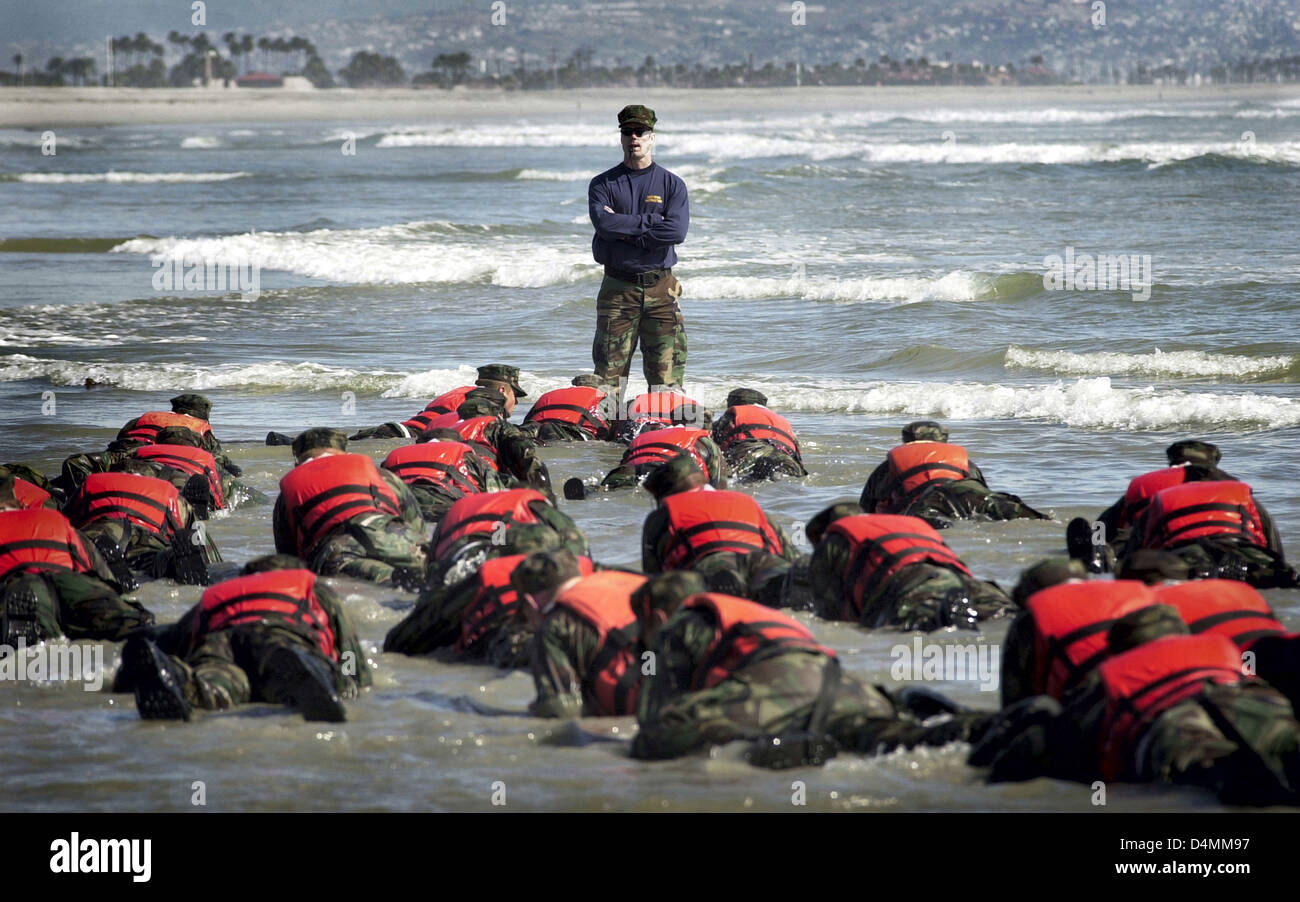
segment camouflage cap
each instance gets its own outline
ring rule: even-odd
[[[542,551],[533,553],[517,564],[510,578],[511,584],[519,594],[528,593],[535,594],[553,589],[581,573],[577,556],[567,550],[561,549],[553,551]]]
[[[706,480],[705,475],[692,456],[686,452],[681,452],[677,456],[653,469],[644,481],[645,488],[653,494],[656,499],[681,491]]]
[[[708,591],[707,583],[701,575],[691,570],[673,570],[651,577],[631,594],[629,601],[632,609],[639,619],[646,617],[651,610],[664,610],[670,612],[676,609],[684,600],[692,595]]]
[[[928,441],[947,442],[949,433],[939,422],[925,420],[927,421],[915,421],[903,427],[901,434],[904,443],[916,441]]]
[[[172,426],[159,430],[155,438],[155,443],[161,445],[181,445],[195,447],[201,447],[201,440],[198,434],[188,428]]]
[[[653,130],[657,121],[655,112],[646,106],[638,104],[632,104],[624,107],[618,114],[618,128],[641,126]]]
[[[861,515],[865,512],[855,499],[842,499],[825,508],[808,521],[805,525],[805,535],[811,544],[816,545],[829,527],[836,521],[850,516]]]
[[[146,460],[132,457],[128,457],[112,465],[110,469],[111,472],[150,477],[157,477],[159,472],[156,464]]]
[[[244,576],[277,570],[294,569],[309,569],[308,564],[298,557],[287,554],[271,554],[255,558],[247,562],[240,571],[240,575]]]
[[[580,374],[571,379],[571,385],[578,387],[585,387],[600,388],[604,383],[601,378],[593,374]]]
[[[330,448],[342,451],[347,451],[347,437],[346,432],[326,427],[317,427],[306,430],[298,435],[294,440],[291,447],[291,452],[296,459],[307,451],[320,448]]]
[[[1039,591],[1072,580],[1088,580],[1088,572],[1081,561],[1068,558],[1046,558],[1023,570],[1011,594],[1013,600],[1022,608],[1030,596]]]
[[[26,464],[10,462],[4,465],[3,471],[10,473],[17,478],[31,483],[45,490],[49,490],[51,481],[41,473]]]
[[[488,382],[498,382],[508,384],[517,398],[524,398],[528,396],[519,383],[520,368],[501,364],[490,364],[477,368],[478,376],[475,384],[480,386]]]
[[[729,393],[726,400],[726,406],[759,405],[766,405],[768,400],[767,396],[757,390],[745,388],[738,388]]]
[[[1185,560],[1172,552],[1156,549],[1140,549],[1125,557],[1116,578],[1142,581],[1149,585],[1154,585],[1167,580],[1184,581],[1190,578],[1190,568]]]
[[[1221,455],[1219,449],[1216,445],[1196,440],[1184,440],[1172,444],[1165,450],[1170,465],[1176,465],[1185,463],[1204,466],[1214,466],[1219,463]]]
[[[170,399],[173,412],[188,415],[207,420],[210,414],[212,405],[209,399],[203,395],[194,393],[185,393]]]
[[[15,478],[13,474],[6,471],[0,474],[0,504],[9,505],[17,504],[15,485]]]
[[[1131,612],[1115,621],[1107,632],[1107,647],[1111,654],[1119,654],[1151,641],[1171,635],[1190,635],[1190,629],[1182,619],[1177,608],[1167,604],[1156,604]]]
[[[461,404],[457,408],[455,413],[463,419],[484,415],[495,416],[505,416],[505,400],[503,395],[495,389],[489,388],[477,388],[467,393]]]

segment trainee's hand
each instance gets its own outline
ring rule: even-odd
[[[606,205],[603,208],[605,212],[611,213],[615,213],[615,212],[610,206]]]

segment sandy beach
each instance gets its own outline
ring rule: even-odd
[[[942,105],[966,105],[984,107],[1098,103],[1300,100],[1300,84],[1252,84],[1248,85],[1161,86],[929,87],[837,87],[694,89],[603,88],[546,92],[393,89],[308,91],[99,88],[0,88],[0,127],[32,129],[137,124],[266,122],[283,121],[429,122],[444,118],[498,120],[516,116],[528,119],[551,115],[579,115],[609,108],[633,97],[654,107],[682,112],[723,113],[739,105],[748,110],[764,109],[773,113],[806,109],[814,99],[818,109],[830,112],[864,107],[885,108]]]

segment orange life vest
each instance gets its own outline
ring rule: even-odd
[[[1156,600],[1160,603],[1172,605],[1178,609],[1182,618],[1193,633],[1215,633],[1226,636],[1241,648],[1245,649],[1264,636],[1284,634],[1288,631],[1276,618],[1274,612],[1259,591],[1245,583],[1233,580],[1207,579],[1157,587],[1155,591]]]
[[[738,442],[752,440],[764,441],[782,450],[797,460],[801,460],[799,445],[793,429],[788,420],[762,405],[738,405],[728,409],[723,419],[730,417],[730,428],[716,437],[719,445],[723,452]]]
[[[1139,580],[1114,580],[1059,584],[1039,591],[1030,596],[1025,606],[1033,618],[1034,667],[1033,684],[1035,692],[1059,698],[1108,657],[1107,633],[1114,622],[1133,611],[1156,604],[1154,592]]]
[[[340,525],[357,516],[368,514],[382,514],[397,518],[402,516],[401,500],[383,478],[373,460],[364,454],[343,453],[320,456],[293,467],[280,481],[285,513],[301,557],[309,558],[321,541]]]
[[[29,572],[60,569],[87,573],[92,572],[91,557],[68,518],[57,511],[39,508],[0,512],[0,580],[16,571]]]
[[[837,657],[834,651],[818,644],[810,630],[786,614],[760,604],[720,593],[700,593],[686,599],[682,608],[709,611],[715,624],[713,639],[693,674],[690,689],[695,690],[712,688],[737,673],[756,660],[792,651],[819,653],[831,658]]]
[[[525,417],[524,422],[536,422],[555,421],[577,426],[594,437],[609,427],[601,405],[607,394],[590,386],[574,386],[547,392],[541,395]]]
[[[554,607],[571,611],[592,626],[599,634],[600,646],[587,674],[582,675],[584,694],[590,701],[597,716],[618,716],[636,712],[641,686],[641,673],[636,653],[639,626],[630,606],[630,595],[647,581],[645,575],[609,570],[586,576],[554,598]]]
[[[698,411],[703,407],[697,401],[677,391],[665,391],[663,392],[643,393],[635,398],[632,404],[628,405],[623,419],[641,421],[650,420],[660,422],[668,426],[697,421]]]
[[[632,440],[624,454],[620,465],[636,467],[663,463],[673,458],[683,451],[688,452],[710,480],[714,477],[705,459],[698,449],[699,440],[710,437],[708,431],[692,427],[676,426],[642,433]]]
[[[193,475],[203,475],[206,479],[217,509],[225,508],[222,485],[217,463],[211,453],[200,448],[190,446],[163,444],[153,444],[139,447],[133,450],[131,456],[135,458],[158,463],[176,470]]]
[[[152,411],[141,415],[124,438],[152,445],[160,429],[171,427],[183,427],[201,437],[211,433],[210,423],[202,419],[178,413]]]
[[[469,495],[455,502],[440,521],[434,538],[436,543],[433,557],[442,559],[457,540],[469,535],[495,532],[499,524],[507,527],[520,523],[538,523],[538,519],[529,506],[532,502],[539,501],[549,504],[544,495],[533,489],[512,489],[507,491]]]
[[[466,396],[476,386],[462,386],[436,397],[427,404],[423,411],[402,423],[415,437],[430,427],[430,423],[439,416],[449,413],[454,413]]]
[[[126,519],[169,543],[183,526],[179,503],[179,491],[170,483],[158,478],[126,473],[94,473],[89,475],[69,504],[67,510],[69,518],[80,528],[102,519]]]
[[[880,514],[865,514],[841,518],[827,528],[825,535],[842,535],[850,544],[851,550],[848,567],[841,582],[847,588],[839,618],[856,621],[860,618],[868,600],[901,569],[916,563],[929,563],[950,568],[969,576],[971,572],[928,523],[916,517]]]
[[[1168,636],[1142,645],[1109,659],[1100,666],[1099,673],[1106,693],[1107,705],[1101,732],[1100,760],[1104,780],[1117,780],[1124,776],[1131,752],[1147,727],[1164,711],[1199,694],[1207,680],[1216,684],[1232,684],[1243,680],[1241,652],[1227,637],[1213,633],[1188,636]]]
[[[14,484],[14,493],[19,504],[25,509],[41,508],[51,497],[50,493],[30,482],[21,478],[15,477]]]
[[[963,446],[941,442],[917,441],[895,447],[888,454],[891,490],[890,505],[894,511],[904,510],[910,503],[932,485],[969,478],[970,472],[968,456]]]
[[[664,570],[684,569],[708,554],[719,552],[735,552],[743,554],[762,551],[780,555],[782,543],[755,499],[741,492],[691,490],[667,496],[659,502],[668,514],[668,530],[663,562]]]
[[[383,462],[382,466],[399,476],[408,485],[433,485],[449,491],[459,497],[482,492],[483,488],[473,475],[465,459],[466,455],[473,453],[473,449],[465,443],[446,441],[430,441],[432,442],[404,446],[394,449]]]
[[[509,581],[514,570],[528,555],[520,554],[485,560],[478,572],[479,587],[477,593],[462,613],[460,636],[454,646],[458,652],[465,653],[513,614],[518,607],[518,595]],[[589,557],[577,556],[581,575],[590,575],[594,570],[594,565]]]
[[[469,444],[493,470],[498,470],[497,449],[486,441],[484,434],[488,426],[498,421],[497,417],[485,415],[462,420],[456,412],[440,415],[431,421],[428,428],[447,428],[457,432],[465,443]]]
[[[339,656],[328,615],[320,604],[314,591],[316,576],[312,571],[301,569],[287,569],[258,573],[229,580],[208,588],[200,599],[190,646],[196,648],[203,635],[241,625],[261,622],[265,620],[284,622],[308,634],[313,642],[327,658],[337,661]]]
[[[1152,497],[1163,489],[1183,484],[1186,480],[1187,466],[1171,466],[1136,477],[1131,480],[1125,494],[1117,526],[1121,528],[1134,524],[1148,506]]]
[[[1234,481],[1197,481],[1164,489],[1154,496],[1144,517],[1146,524],[1142,547],[1160,549],[1173,548],[1203,537],[1226,535],[1239,537],[1254,545],[1266,548],[1267,542],[1262,525],[1262,520],[1248,484]]]

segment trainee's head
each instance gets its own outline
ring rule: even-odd
[[[901,432],[902,442],[907,443],[918,441],[925,441],[946,442],[948,438],[948,432],[941,424],[935,421],[924,420],[922,421],[913,421],[902,428]]]

